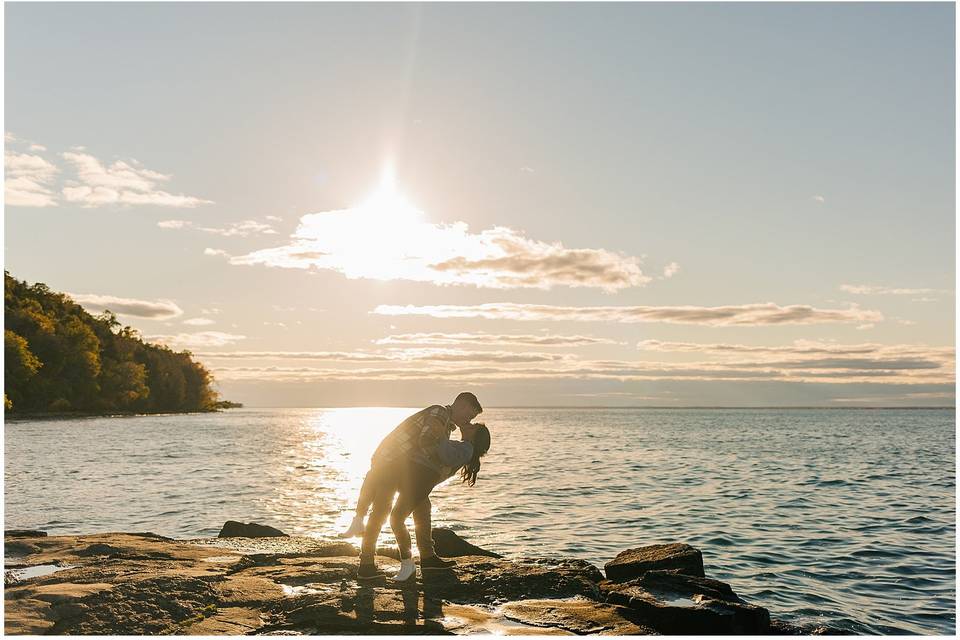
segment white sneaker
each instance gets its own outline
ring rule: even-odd
[[[360,537],[364,532],[364,521],[362,516],[355,516],[352,521],[348,529],[339,535],[340,538]]]
[[[396,582],[405,582],[416,575],[416,567],[413,558],[401,559],[401,565],[399,570],[393,579]]]

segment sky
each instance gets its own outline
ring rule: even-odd
[[[472,389],[487,406],[953,406],[955,370],[955,26],[953,4],[483,4],[5,3],[5,10],[5,266],[15,277],[66,292],[93,313],[108,307],[148,339],[193,352],[213,373],[223,397],[252,406],[415,406],[450,402],[457,392]]]

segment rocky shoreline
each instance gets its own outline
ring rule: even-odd
[[[110,533],[53,537],[38,531],[5,531],[5,634],[181,634],[185,635],[448,634],[493,633],[509,635],[800,634],[835,632],[827,629],[803,629],[771,619],[768,611],[737,596],[730,585],[705,577],[701,551],[683,544],[652,545],[624,551],[601,569],[578,559],[506,558],[471,544],[449,529],[434,530],[438,553],[459,560],[454,570],[425,572],[412,584],[398,585],[388,579],[368,584],[356,582],[357,548],[348,542],[289,536],[268,527],[227,522],[219,538],[177,540],[150,533]],[[399,567],[394,550],[384,548],[378,563],[390,574]]]

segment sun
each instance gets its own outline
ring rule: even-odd
[[[372,221],[378,221],[390,226],[418,223],[423,221],[423,213],[402,196],[397,189],[395,175],[393,169],[388,165],[383,172],[378,189],[365,200],[354,208],[356,213]]]
[[[349,262],[362,262],[352,265],[383,279],[393,279],[398,268],[403,268],[405,262],[422,254],[424,249],[424,229],[426,222],[424,213],[407,200],[398,190],[393,172],[389,168],[384,171],[379,187],[363,201],[349,210],[349,229],[340,228],[341,236],[349,231],[351,250],[340,253],[349,256]]]

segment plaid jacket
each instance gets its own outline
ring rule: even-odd
[[[450,406],[433,405],[414,414],[406,419],[385,437],[372,456],[371,463],[375,465],[411,458],[418,449],[432,459],[437,459],[436,448],[443,439],[449,439],[450,433],[457,427],[452,418],[452,410]]]

